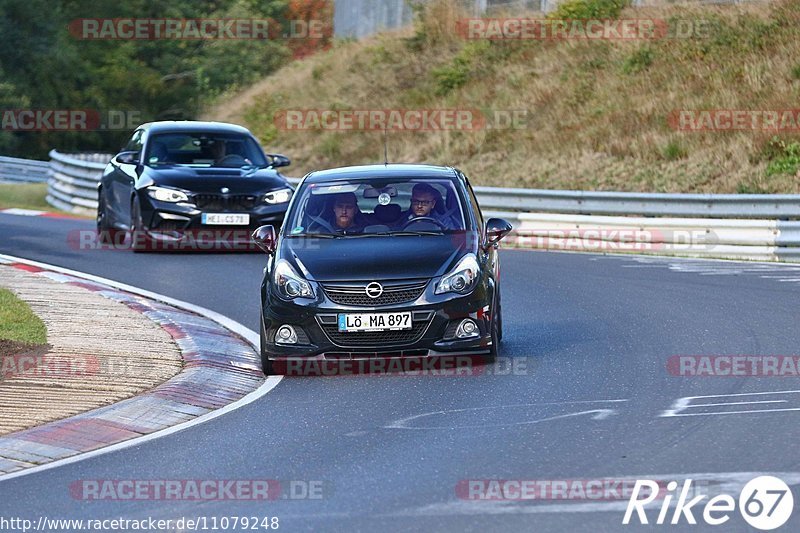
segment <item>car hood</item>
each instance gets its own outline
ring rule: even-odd
[[[428,278],[443,275],[465,254],[471,250],[464,233],[449,235],[347,237],[335,239],[327,239],[308,237],[291,237],[282,239],[281,256],[296,264],[305,275],[317,281],[353,281]]]
[[[142,186],[156,185],[173,187],[196,193],[219,193],[222,188],[226,187],[234,194],[255,194],[289,186],[287,181],[275,171],[270,169],[262,169],[255,171],[248,171],[237,168],[233,169],[207,168],[175,167],[155,168],[147,167],[141,182]]]

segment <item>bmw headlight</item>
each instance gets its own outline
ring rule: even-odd
[[[151,186],[147,188],[148,195],[152,198],[159,201],[175,203],[182,202],[188,202],[188,198],[186,194],[180,191],[174,189],[155,186]]]
[[[442,294],[450,292],[454,292],[462,294],[468,293],[474,288],[478,278],[479,270],[479,266],[475,254],[470,253],[464,256],[455,267],[438,282],[435,290],[435,294]]]
[[[283,298],[292,299],[300,297],[307,298],[314,298],[314,292],[309,282],[299,276],[286,260],[282,259],[277,262],[273,272],[273,279],[278,292]]]
[[[267,193],[264,198],[264,201],[269,204],[279,204],[288,202],[290,200],[293,190],[286,188]]]

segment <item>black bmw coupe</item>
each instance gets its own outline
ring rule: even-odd
[[[136,129],[128,143],[107,165],[98,187],[97,229],[101,241],[117,244],[125,243],[135,251],[217,250],[250,246],[250,233],[259,226],[268,224],[281,226],[293,189],[277,169],[289,165],[291,160],[280,154],[264,154],[256,139],[247,129],[233,124],[191,121],[165,121],[145,124]]]

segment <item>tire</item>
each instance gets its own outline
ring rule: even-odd
[[[138,253],[147,251],[147,239],[142,228],[143,226],[141,218],[141,210],[138,199],[134,197],[131,206],[131,227],[130,231],[131,247],[134,253]],[[138,238],[137,235],[143,235],[144,238]]]
[[[102,191],[100,191],[98,195],[98,208],[96,220],[98,241],[101,245],[117,246],[117,239],[121,232],[108,224],[108,216],[106,203]]]
[[[262,369],[264,375],[268,377],[273,374],[273,363],[268,357],[266,349],[266,333],[263,324],[263,319],[262,321],[260,331],[260,352],[261,357]]]
[[[494,363],[500,352],[500,344],[502,336],[502,316],[500,300],[500,294],[498,289],[497,297],[490,327],[490,334],[492,343],[489,356],[488,355],[486,363]]]

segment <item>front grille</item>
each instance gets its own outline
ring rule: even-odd
[[[258,197],[253,195],[231,195],[209,194],[195,194],[193,197],[194,201],[198,208],[207,211],[248,211],[252,209],[257,205]]]
[[[355,306],[378,306],[400,304],[416,300],[424,292],[428,280],[409,280],[397,282],[383,282],[383,293],[377,298],[368,297],[365,290],[367,283],[337,284],[323,284],[323,289],[330,300],[340,305]]]
[[[419,340],[424,333],[430,320],[420,321],[412,322],[412,328],[407,330],[364,332],[339,332],[337,324],[320,324],[325,333],[334,344],[344,347],[377,347],[387,345],[394,345],[411,344]]]

